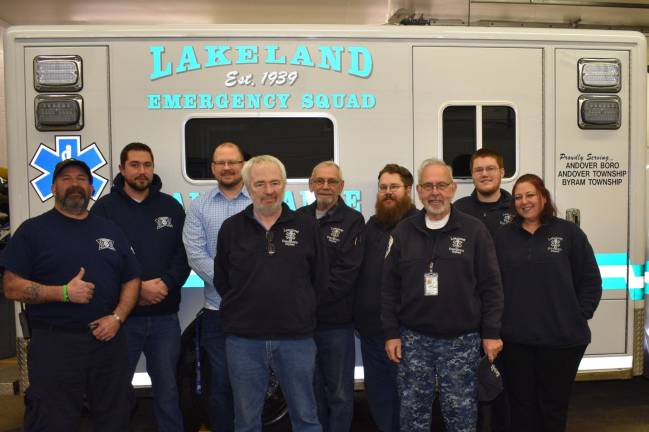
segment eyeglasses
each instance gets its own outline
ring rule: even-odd
[[[488,174],[492,174],[500,169],[496,166],[488,166],[486,167],[477,167],[473,169],[473,173],[476,174],[482,174],[484,171]]]
[[[452,183],[425,183],[418,186],[426,192],[430,192],[436,189],[441,192],[442,192],[446,190],[450,187]]]
[[[380,193],[393,192],[400,189],[400,188],[405,187],[404,185],[394,184],[387,185],[383,184],[379,185],[378,189]]]
[[[219,167],[232,166],[236,166],[241,165],[244,161],[227,160],[225,161],[213,161],[211,162]]]
[[[270,181],[260,181],[254,182],[253,181],[252,186],[255,190],[259,190],[264,189],[268,186],[269,186],[273,189],[275,189],[279,187],[281,187],[283,182],[279,180],[272,180]]]
[[[311,183],[321,187],[327,184],[331,186],[338,186],[341,182],[341,180],[333,178],[329,179],[321,178],[314,178],[309,180]]]
[[[268,255],[274,255],[276,251],[275,246],[273,242],[274,235],[272,231],[267,231],[266,234],[266,238],[267,242],[266,249]]]

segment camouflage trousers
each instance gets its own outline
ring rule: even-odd
[[[398,386],[400,397],[400,431],[405,432],[429,432],[431,425],[431,408],[438,389],[443,419],[448,432],[475,432],[477,422],[477,369],[480,353],[480,336],[475,332],[451,339],[436,338],[418,333],[408,329],[401,328],[402,358],[398,368]]]

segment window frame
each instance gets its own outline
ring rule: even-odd
[[[476,128],[475,132],[476,140],[476,151],[482,148],[483,138],[482,106],[497,106],[508,107],[513,110],[515,117],[515,124],[514,145],[515,155],[514,159],[515,167],[514,171],[510,177],[503,177],[502,182],[512,182],[518,177],[520,165],[519,163],[520,157],[520,132],[519,111],[514,103],[506,101],[497,101],[456,100],[449,101],[441,105],[439,111],[438,126],[438,140],[437,153],[443,160],[444,150],[444,143],[443,139],[444,133],[444,113],[447,107],[462,106],[471,106],[476,108]],[[462,178],[454,178],[455,183],[467,184],[473,182],[472,177]]]
[[[302,112],[291,112],[273,113],[269,112],[257,113],[235,113],[230,112],[226,113],[196,114],[187,115],[181,124],[181,170],[183,178],[190,184],[199,185],[217,185],[218,183],[215,178],[201,180],[192,178],[188,175],[187,170],[186,138],[185,135],[186,125],[191,119],[220,118],[230,118],[234,119],[241,118],[325,118],[331,121],[333,126],[333,161],[339,165],[339,148],[338,125],[335,117],[329,113],[321,112],[308,113]],[[308,185],[309,178],[290,178],[287,173],[287,184]]]

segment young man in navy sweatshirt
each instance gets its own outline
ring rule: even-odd
[[[185,216],[182,206],[172,197],[160,191],[162,184],[160,179],[154,172],[154,159],[151,149],[145,144],[135,142],[127,145],[120,154],[120,173],[116,176],[110,193],[100,198],[93,206],[92,213],[111,219],[124,231],[132,246],[142,270],[142,283],[138,304],[124,326],[128,341],[129,372],[132,377],[142,352],[146,357],[147,369],[152,381],[154,400],[154,411],[160,432],[183,431],[183,424],[176,382],[176,371],[180,350],[180,328],[177,314],[179,307],[181,288],[189,274],[189,268],[182,240],[182,232]]]
[[[470,161],[471,174],[474,187],[472,194],[455,201],[454,208],[481,220],[494,238],[498,229],[514,220],[515,215],[511,208],[511,193],[501,188],[501,181],[505,175],[504,160],[502,155],[490,149],[481,148],[472,155]],[[509,404],[505,390],[491,402],[481,402],[479,406],[478,432],[510,432]],[[503,372],[502,355],[496,359],[496,366]]]

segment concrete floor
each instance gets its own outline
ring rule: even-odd
[[[630,380],[619,381],[579,382],[575,385],[569,416],[568,432],[649,432],[649,379],[638,377]],[[21,430],[22,420],[24,409],[22,397],[11,395],[0,396],[0,432],[16,432]],[[352,427],[352,432],[368,432],[376,430],[370,419],[366,400],[362,392],[357,392],[355,399],[355,415]],[[133,424],[133,432],[151,432],[155,431],[152,415],[151,400],[147,398],[140,398]],[[434,431],[442,431],[438,418],[433,428]],[[83,426],[82,431],[91,431],[91,427]],[[282,428],[277,428],[272,432],[281,432]],[[0,370],[4,367],[0,363]]]

